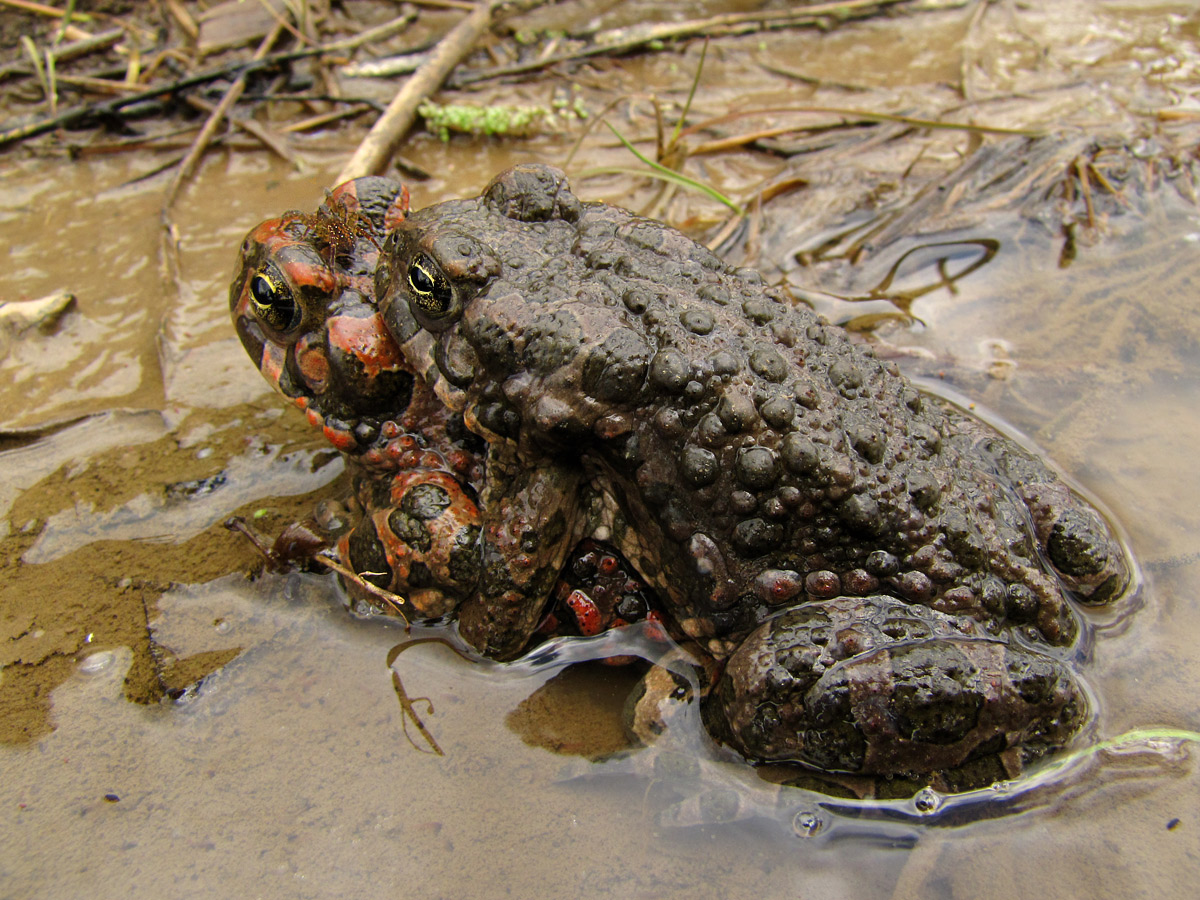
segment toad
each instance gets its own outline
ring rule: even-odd
[[[435,204],[392,222],[375,270],[377,307],[407,369],[487,447],[479,489],[478,582],[457,609],[461,636],[490,658],[513,659],[530,644],[570,551],[596,524],[583,498],[593,491],[612,511],[603,531],[658,596],[670,627],[712,661],[721,674],[703,703],[711,732],[752,761],[788,760],[835,771],[887,774],[937,772],[988,754],[1002,754],[1013,767],[1067,741],[1087,718],[1086,696],[1067,660],[1082,628],[1078,606],[1112,603],[1130,583],[1130,562],[1102,516],[1027,448],[949,403],[918,391],[900,373],[812,313],[668,226],[603,203],[579,201],[560,170],[525,164],[498,175],[478,197]]]

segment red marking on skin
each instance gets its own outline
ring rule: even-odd
[[[400,426],[394,421],[389,420],[382,423],[381,428],[381,436],[386,440],[390,440],[398,436],[401,432]]]
[[[449,465],[456,471],[462,473],[468,472],[475,464],[476,460],[474,455],[462,450],[454,450],[449,453],[448,458]]]
[[[630,431],[630,424],[623,416],[607,416],[597,421],[595,428],[596,435],[603,440],[612,440]]]
[[[309,408],[311,409],[306,409],[306,417],[310,425],[315,428],[323,429],[324,425],[324,418],[317,410]]]
[[[295,348],[295,356],[299,372],[307,385],[316,394],[323,393],[327,385],[329,374],[329,362],[324,348],[317,344],[310,343],[310,336],[306,335],[297,342]]]
[[[328,194],[326,202],[328,206],[339,206],[349,211],[357,211],[360,207],[357,192],[356,180],[349,180],[338,185]]]
[[[370,317],[332,316],[326,322],[329,347],[337,347],[361,362],[367,374],[373,377],[383,372],[395,371],[403,367],[400,350],[384,326],[380,316],[376,314]]]
[[[646,630],[646,634],[650,639],[664,642],[668,640],[668,636],[661,616],[657,611],[652,610],[647,613],[646,619],[647,625]]]
[[[583,591],[573,590],[566,600],[566,604],[571,610],[575,617],[580,633],[586,636],[593,636],[600,633],[603,629],[602,616],[597,606]]]
[[[363,454],[362,459],[368,465],[374,466],[381,465],[384,460],[383,456],[377,448],[372,447]]]
[[[402,185],[399,192],[385,213],[384,220],[385,233],[394,229],[406,218],[410,203],[409,193],[407,187]]]
[[[372,297],[374,293],[374,275],[341,275],[343,286],[353,289],[367,297]],[[374,251],[367,251],[362,257],[364,266],[373,271],[377,264],[379,253]]]
[[[353,435],[343,430],[325,426],[322,431],[327,440],[338,450],[344,452],[348,452],[357,448],[357,442]]]
[[[768,602],[775,604],[785,602],[795,596],[799,591],[799,586],[796,580],[788,578],[780,577],[771,579],[768,590],[771,598]]]
[[[619,562],[614,556],[606,555],[600,559],[598,566],[600,573],[606,575],[610,575],[616,572],[619,566]]]
[[[309,258],[299,260],[281,260],[281,268],[286,276],[293,285],[304,287],[312,287],[324,294],[331,294],[337,286],[337,278],[333,271],[326,266],[315,263]]]
[[[263,348],[263,352],[260,362],[260,370],[265,379],[278,390],[285,360],[285,348],[271,342],[266,342]]]
[[[458,481],[449,472],[416,469],[409,472],[402,472],[393,479],[390,488],[390,492],[393,502],[398,505],[413,486],[424,484],[431,484],[440,487],[448,493],[456,503],[462,502],[473,511],[475,506],[467,500]],[[453,506],[442,512],[443,517],[455,508]]]
[[[290,216],[286,216],[264,221],[251,232],[250,239],[267,249],[267,255],[271,255],[284,247],[296,245],[303,242],[289,235],[286,229],[292,223],[296,221],[296,217]]]

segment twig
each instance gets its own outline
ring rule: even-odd
[[[191,177],[210,140],[229,110],[245,90],[246,77],[244,73],[236,78],[214,109],[197,137],[192,149],[182,163],[167,192],[164,202],[164,211],[169,211],[173,204],[183,183]],[[261,43],[253,56],[253,60],[262,60],[266,55],[268,50],[284,31],[283,27],[277,24]]]
[[[175,80],[165,84],[155,85],[130,95],[61,111],[60,113],[0,131],[0,147],[61,128],[70,128],[113,119],[126,107],[221,79],[245,77],[255,73],[271,70],[300,59],[344,52],[370,40],[380,39],[392,28],[407,20],[405,13],[385,25],[345,40],[327,45],[283,52],[248,61],[240,60]],[[0,70],[0,80],[7,74],[9,70]],[[63,51],[72,44],[59,49],[59,60]],[[23,65],[22,72],[33,71]]]
[[[335,184],[361,176],[381,173],[415,121],[419,104],[437,90],[453,69],[491,26],[504,3],[500,0],[484,0],[439,42],[426,63],[420,67],[395,96],[385,112],[376,122],[339,175]]]
[[[266,147],[295,168],[299,168],[297,161],[285,143],[270,131],[251,119],[247,119],[231,116],[227,116],[231,123],[260,141]],[[189,96],[185,99],[192,106],[204,112],[215,114],[217,106],[198,97]]]
[[[361,575],[343,564],[333,556],[325,553],[318,553],[310,557],[313,561],[326,567],[354,584],[380,601],[403,620],[408,631],[410,623],[404,609],[407,600],[403,597],[379,587],[368,581]]]
[[[596,35],[592,44],[579,49],[524,62],[489,69],[460,73],[450,80],[451,86],[456,87],[504,76],[528,73],[559,63],[600,55],[618,55],[652,43],[700,35],[743,34],[760,30],[817,25],[835,16],[840,19],[867,15],[872,10],[912,1],[908,0],[846,0],[837,2],[791,9],[725,14],[673,23],[653,23],[618,29]]]
[[[283,133],[299,133],[315,129],[339,120],[354,118],[373,109],[379,111],[373,104],[365,102],[359,102],[354,105],[344,109],[333,111],[290,123],[282,128]]]
[[[386,39],[404,30],[416,17],[416,11],[406,3],[401,9],[400,14],[387,22],[375,27],[363,31],[349,38],[322,46],[326,53],[342,52],[355,49],[363,45]]]
[[[448,642],[440,638],[418,638],[402,642],[391,649],[386,657],[386,664],[392,675],[393,686],[403,711],[402,727],[406,738],[413,747],[419,751],[424,752],[412,739],[407,730],[407,721],[412,721],[435,755],[444,756],[443,751],[414,708],[414,703],[421,702],[426,703],[426,714],[431,716],[434,712],[432,701],[427,697],[410,699],[394,666],[400,653],[414,646],[430,643],[436,643],[444,645],[461,657],[470,661],[464,654]]]
[[[176,93],[190,87],[233,76],[245,76],[257,71],[268,70],[285,63],[314,53],[306,50],[284,53],[258,61],[234,63],[131,94],[98,104],[91,104],[66,110],[56,115],[17,126],[0,132],[0,146],[39,135],[60,128],[66,128],[113,118],[126,107],[167,94]]]

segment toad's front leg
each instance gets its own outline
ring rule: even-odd
[[[581,470],[565,464],[538,460],[535,465],[519,458],[511,444],[497,443],[490,445],[481,500],[480,591],[461,607],[459,618],[461,636],[488,658],[511,659],[522,651],[539,624],[548,599],[570,550],[580,539],[584,519],[579,513]]]

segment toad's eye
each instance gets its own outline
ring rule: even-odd
[[[432,321],[448,319],[456,310],[454,292],[446,276],[431,258],[425,255],[420,255],[410,263],[407,276],[413,299],[412,306],[414,314],[428,327],[433,328]]]
[[[302,312],[294,297],[291,289],[282,275],[274,266],[267,266],[252,276],[249,284],[250,303],[255,313],[266,325],[279,332],[287,332],[299,325],[302,317]]]

